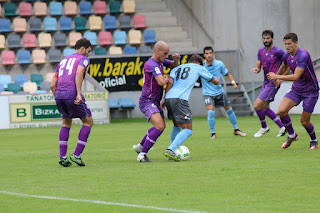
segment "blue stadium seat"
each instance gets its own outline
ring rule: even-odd
[[[106,30],[110,30],[117,29],[116,24],[116,17],[114,16],[108,16],[108,15],[104,17],[104,21],[105,27]]]
[[[84,37],[90,41],[92,45],[97,45],[96,40],[97,40],[97,36],[96,32],[85,32],[83,36]]]
[[[79,1],[80,15],[91,15],[92,13],[91,11],[92,7],[91,2],[85,1],[81,1],[80,3]]]
[[[124,53],[127,54],[136,54],[137,52],[137,51],[136,47],[132,46],[126,46],[124,49]]]
[[[151,47],[149,46],[144,45],[140,45],[139,49],[139,53],[146,54],[153,53],[153,51]]]
[[[33,92],[35,93],[33,94],[44,94],[48,92],[45,90],[37,90]]]
[[[133,103],[133,102],[131,98],[119,98],[119,105],[123,108],[132,108],[137,106]]]
[[[121,29],[125,29],[132,28],[131,24],[131,20],[130,16],[126,15],[121,15],[118,17],[119,21],[119,28]]]
[[[8,47],[11,49],[15,48],[19,48],[21,47],[20,44],[21,39],[20,35],[16,34],[11,34],[7,36]]]
[[[106,48],[94,48],[94,51],[95,55],[107,55],[107,51]]]
[[[50,8],[50,14],[53,16],[58,16],[63,15],[62,11],[63,7],[61,2],[57,2],[54,1],[50,2],[49,6]]]
[[[5,89],[3,85],[1,83],[0,85],[0,93],[4,91]]]
[[[155,43],[156,34],[154,30],[144,30],[144,43],[148,44],[149,43]]]
[[[63,51],[63,56],[65,57],[70,55],[74,53],[75,49],[69,48],[65,48]]]
[[[70,17],[61,17],[60,20],[60,30],[65,31],[71,31],[72,29],[72,18]]]
[[[61,51],[58,49],[51,48],[48,52],[49,62],[52,63],[59,63],[61,59]]]
[[[0,75],[0,84],[2,84],[5,89],[7,88],[9,83],[12,83],[11,76],[9,75]]]
[[[31,59],[31,54],[29,50],[18,50],[17,55],[18,59],[18,63],[22,65],[24,65],[31,64],[30,57]]]
[[[42,23],[40,18],[32,17],[29,20],[29,24],[30,28],[29,31],[34,32],[38,31],[42,31],[41,27]]]
[[[11,23],[10,19],[0,18],[0,33],[11,32]]]
[[[21,89],[23,87],[23,83],[28,81],[27,75],[23,74],[18,74],[14,75],[14,82],[20,85]]]
[[[117,102],[117,100],[112,98],[110,98],[109,101],[109,105],[110,109],[117,109],[121,107]]]
[[[59,47],[67,46],[66,45],[67,38],[65,33],[60,32],[56,32],[53,36],[54,42],[54,46]]]
[[[52,17],[45,17],[44,19],[44,23],[45,31],[57,31],[57,27],[56,29],[57,23],[57,19]]]
[[[126,40],[127,36],[125,31],[116,31],[114,32],[114,36],[115,44],[118,45],[123,45],[127,44]]]
[[[50,89],[51,83],[52,82],[46,82],[44,81],[40,83],[40,90],[43,90],[47,92],[48,93],[50,93],[51,87]]]

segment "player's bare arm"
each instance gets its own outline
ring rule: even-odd
[[[172,55],[173,60],[170,65],[171,70],[172,69],[179,65],[180,57],[181,56],[177,53],[176,53]]]
[[[294,74],[290,75],[280,75],[273,73],[271,73],[271,72],[267,74],[268,79],[270,80],[274,80],[279,79],[277,80],[293,81],[298,81],[303,73],[304,71],[304,69],[299,67],[298,66],[295,70]],[[286,69],[285,70],[286,72]]]
[[[55,92],[57,87],[58,80],[55,76],[54,79],[53,77],[51,83],[50,88],[54,96],[55,96]]]
[[[229,73],[225,76],[227,76],[229,80],[232,84],[235,90],[236,89],[238,88],[238,86],[234,80],[233,76]]]
[[[214,77],[211,79],[211,82],[216,85],[220,84],[219,83],[219,82],[218,78]]]
[[[155,77],[156,82],[157,80],[158,85],[162,86],[166,85],[168,81],[168,77],[167,76],[165,77],[162,75],[158,75],[160,76]]]
[[[86,72],[85,67],[81,66],[78,66],[77,68],[76,77],[76,81],[77,95],[76,99],[74,103],[77,105],[79,105],[82,101],[81,92],[82,88],[82,84],[84,76],[85,70]]]
[[[256,66],[256,67],[250,70],[252,72],[256,74],[260,72],[261,70],[261,61],[257,61]]]
[[[173,79],[169,77],[167,77],[168,79],[167,85],[165,89],[165,93],[162,101],[161,102],[161,106],[163,110],[165,107],[165,97],[167,92],[172,88],[173,84]]]

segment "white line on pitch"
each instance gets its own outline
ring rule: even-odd
[[[34,195],[19,193],[4,191],[0,191],[0,194],[5,194],[23,197],[30,197],[44,199],[54,200],[71,201],[78,202],[91,203],[107,205],[116,206],[121,206],[138,208],[153,209],[163,211],[173,212],[192,213],[206,213],[208,212],[201,211],[181,210],[178,209],[164,208],[152,206],[146,206],[133,204],[121,203],[111,202],[95,200],[76,199],[72,198],[55,197],[49,196]]]

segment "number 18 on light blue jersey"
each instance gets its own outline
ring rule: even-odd
[[[191,91],[199,77],[200,77],[208,81],[211,81],[214,77],[204,67],[194,63],[186,63],[188,64],[183,64],[173,69],[170,74],[170,77],[174,80],[172,88],[168,91],[166,95],[166,99],[175,98],[183,99],[188,101]]]

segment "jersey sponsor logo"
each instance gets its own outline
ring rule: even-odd
[[[157,108],[157,106],[156,105],[152,103],[152,105],[151,106],[155,108]]]
[[[161,72],[159,68],[157,67],[155,67],[155,71],[157,74],[161,74]]]
[[[88,60],[84,60],[83,63],[87,68],[88,65]]]

